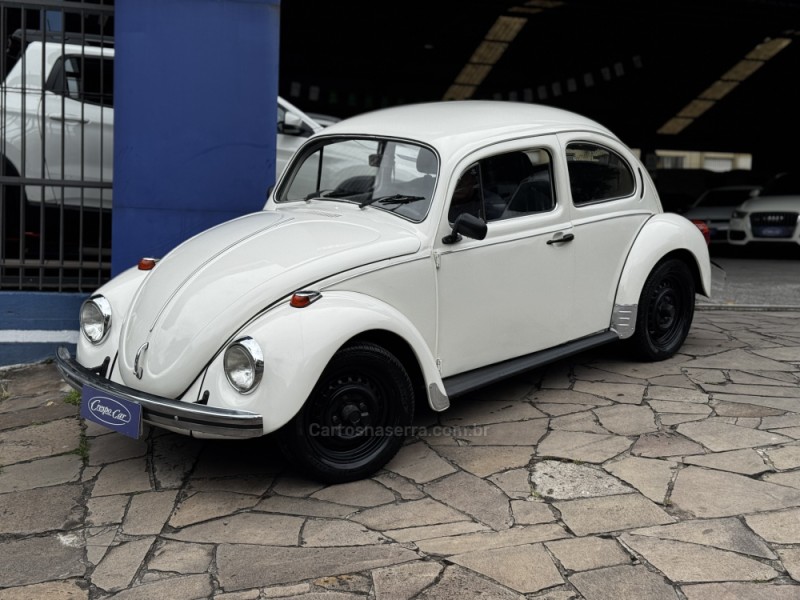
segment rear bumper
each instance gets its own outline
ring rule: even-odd
[[[249,438],[263,436],[263,420],[261,415],[251,412],[211,407],[199,404],[182,402],[142,392],[111,381],[98,375],[75,361],[65,347],[59,347],[56,356],[56,364],[64,379],[79,392],[86,383],[97,389],[141,405],[143,421],[157,427],[162,427],[188,435],[194,432],[230,438]]]

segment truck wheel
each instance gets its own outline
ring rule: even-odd
[[[636,354],[643,359],[653,361],[663,360],[673,356],[683,343],[692,324],[695,302],[695,291],[693,275],[686,263],[678,259],[668,259],[657,265],[649,275],[644,285],[640,296],[635,331],[629,342]]]
[[[396,453],[402,445],[413,419],[414,397],[412,382],[406,370],[396,357],[385,349],[372,343],[359,343],[342,348],[334,355],[299,413],[278,432],[278,442],[287,458],[314,479],[328,483],[339,483],[364,478],[385,465]]]

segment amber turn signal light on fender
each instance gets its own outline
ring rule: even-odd
[[[159,259],[153,258],[141,258],[138,264],[138,269],[145,271],[152,270],[156,265]]]
[[[316,291],[298,291],[293,294],[290,301],[290,306],[297,308],[305,308],[322,297],[320,293]]]

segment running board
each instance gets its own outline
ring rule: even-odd
[[[552,348],[452,376],[442,379],[448,397],[452,398],[524,372],[619,339],[619,335],[612,331],[605,331]]]

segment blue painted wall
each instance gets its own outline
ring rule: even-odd
[[[65,345],[74,353],[79,327],[78,321],[80,305],[89,296],[85,294],[68,294],[21,292],[0,292],[0,366],[5,366],[35,362],[53,357],[58,346]]]
[[[178,243],[215,224],[263,207],[267,188],[274,182],[280,0],[117,0],[115,18],[115,123],[112,275],[118,274],[145,256],[161,257]]]

